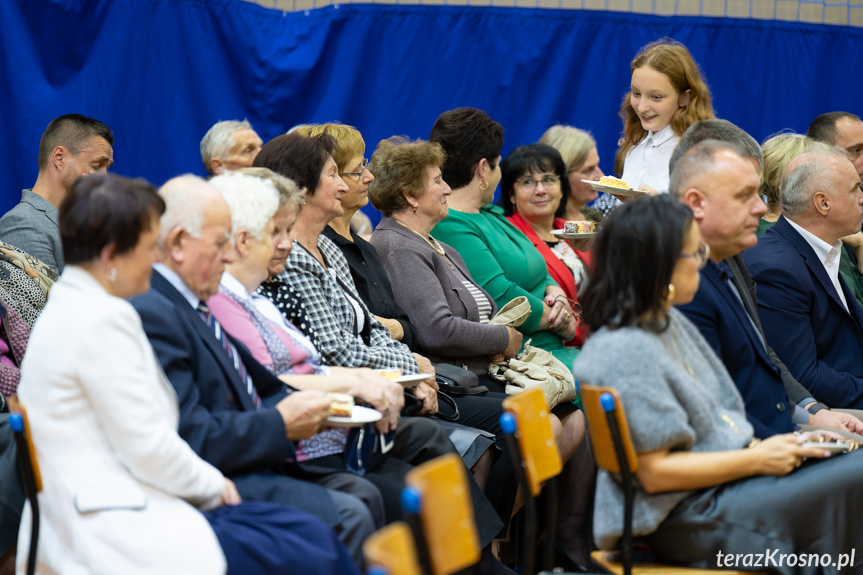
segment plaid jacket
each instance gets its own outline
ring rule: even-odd
[[[408,347],[392,338],[388,329],[375,319],[358,295],[344,255],[332,241],[322,235],[318,238],[318,247],[329,267],[336,271],[337,281],[301,244],[295,243],[284,272],[264,283],[258,291],[272,301],[292,324],[296,326],[312,340],[327,364],[334,366],[385,369],[397,368],[408,374],[418,373],[418,366]],[[359,333],[355,309],[345,296],[345,291],[358,302],[364,315],[364,329]]]

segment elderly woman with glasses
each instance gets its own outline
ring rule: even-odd
[[[542,144],[532,144],[516,148],[501,165],[502,174],[500,203],[508,220],[517,228],[522,231],[543,257],[549,274],[562,289],[573,306],[577,308],[577,292],[586,283],[590,261],[590,251],[576,250],[568,241],[559,239],[550,232],[555,229],[563,229],[565,221],[564,215],[568,207],[571,187],[564,162],[555,148]],[[586,332],[585,328],[578,328],[574,338],[567,344],[580,345],[584,343]],[[581,244],[590,244],[586,240]]]
[[[625,410],[637,457],[633,532],[643,537],[660,560],[705,569],[732,565],[718,562],[718,557],[770,553],[791,554],[793,561],[773,564],[772,572],[801,575],[831,572],[812,562],[812,554],[828,554],[834,562],[863,543],[863,534],[854,527],[863,495],[858,486],[863,454],[855,452],[827,461],[816,461],[831,456],[819,443],[806,443],[808,434],[780,434],[758,442],[749,423],[742,398],[728,372],[699,331],[676,307],[691,302],[699,288],[700,272],[709,257],[690,209],[667,196],[639,198],[616,209],[607,219],[594,244],[595,271],[583,295],[585,318],[593,331],[572,369],[581,382],[616,388]],[[623,496],[619,479],[602,470],[596,491],[594,533],[600,549],[614,549],[622,532]],[[863,558],[844,557],[852,573],[860,570]]]

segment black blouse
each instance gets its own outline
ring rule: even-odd
[[[403,328],[404,335],[401,341],[415,352],[418,340],[416,327],[411,324],[407,315],[396,303],[392,288],[383,266],[375,249],[371,244],[351,231],[353,242],[349,241],[338,233],[328,225],[322,233],[335,243],[343,253],[347,261],[359,295],[372,313],[380,317],[397,320]]]

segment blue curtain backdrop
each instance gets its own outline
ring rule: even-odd
[[[236,0],[7,0],[0,11],[0,108],[4,120],[0,134],[0,213],[10,209],[36,178],[38,141],[49,120],[72,111],[102,119],[115,133],[115,173],[146,178],[156,184],[185,171],[203,174],[199,151],[200,137],[217,120],[248,118],[265,141],[300,123],[338,120],[358,127],[365,136],[370,156],[378,140],[396,134],[426,138],[439,112],[465,105],[482,108],[506,127],[504,156],[515,146],[536,141],[548,126],[559,121],[591,130],[597,138],[603,169],[609,173],[621,126],[617,111],[629,84],[628,64],[641,45],[667,35],[687,44],[704,71],[719,115],[740,125],[760,141],[783,128],[804,132],[816,114],[837,109],[863,114],[860,57],[863,52],[863,29],[783,22],[696,17],[666,17],[608,12],[443,6],[347,5],[286,14]]]

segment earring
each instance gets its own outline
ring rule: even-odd
[[[116,267],[112,267],[109,272],[105,273],[106,280],[111,283],[115,282],[117,278],[117,269]]]
[[[488,182],[487,182],[484,180],[482,180],[479,186],[480,190],[483,191],[487,190],[489,186]]]
[[[673,302],[675,293],[675,287],[671,282],[668,286],[668,289],[666,298],[669,303]]]
[[[414,205],[412,208],[413,213],[415,214],[417,212],[418,206]]]

